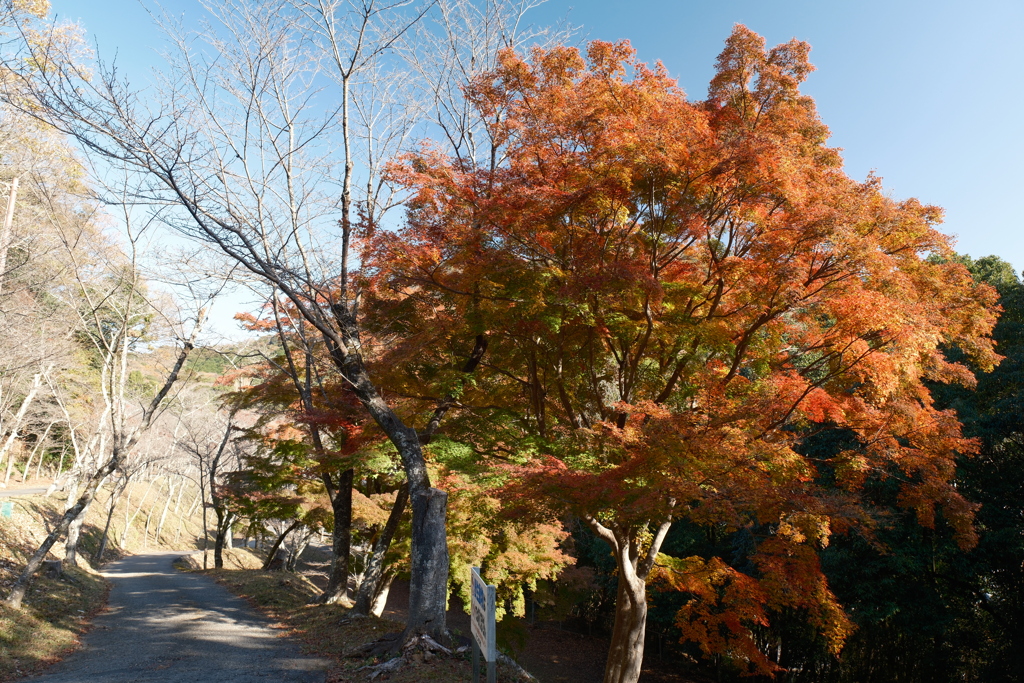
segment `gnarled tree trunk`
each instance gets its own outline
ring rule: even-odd
[[[449,561],[446,533],[446,515],[447,493],[435,488],[426,488],[411,494],[412,510],[412,540],[411,575],[418,579],[410,583],[410,600],[407,624],[402,638],[403,642],[416,635],[424,633],[436,638],[447,636],[446,619]]]
[[[615,620],[603,683],[638,683],[643,661],[647,613],[646,594],[646,582],[671,524],[671,519],[666,519],[656,528],[650,545],[644,554],[639,551],[639,539],[648,532],[649,524],[638,526],[611,524],[607,527],[591,516],[585,519],[599,537],[611,546],[618,570],[618,581]],[[674,507],[674,502],[669,502],[669,508]]]

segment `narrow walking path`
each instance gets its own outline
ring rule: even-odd
[[[35,495],[39,495],[45,493],[47,489],[46,487],[36,487],[32,488],[10,489],[0,489],[0,498],[11,497],[18,497]]]
[[[126,683],[156,681],[163,683],[248,683],[252,682],[323,683],[328,662],[301,654],[297,645],[274,629],[247,604],[204,575],[177,571],[171,564],[182,553],[172,552],[131,556],[108,566],[103,574],[112,582],[109,609],[95,619],[93,628],[83,639],[84,647],[43,675],[27,679],[35,683]]]

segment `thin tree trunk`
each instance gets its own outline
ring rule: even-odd
[[[148,499],[148,497],[155,484],[156,479],[151,479],[144,494],[142,499],[139,501],[134,513],[132,513],[129,520],[127,514],[130,505],[127,506],[126,511],[126,535],[127,533],[127,529],[133,525],[135,520],[141,511],[143,506]]]
[[[401,517],[406,507],[408,499],[408,488],[404,486],[399,489],[396,499],[384,528],[374,543],[361,583],[357,591],[357,595],[353,611],[358,614],[367,615],[372,613],[375,596],[380,593],[382,578],[386,573],[384,562],[386,553],[393,539]]]
[[[62,449],[57,471],[54,477],[55,482],[60,476],[63,470],[63,465],[67,450],[66,443]],[[48,492],[49,495],[49,489]]]
[[[174,496],[174,492],[176,487],[175,483],[169,479],[168,481],[169,485],[168,495],[156,528],[155,537],[156,542],[159,546],[162,531],[169,509],[171,500]],[[179,494],[179,501],[180,499],[180,492]]]
[[[46,369],[36,374],[33,378],[32,386],[22,402],[17,413],[14,418],[10,434],[0,451],[0,463],[3,463],[5,457],[10,453],[13,443],[17,439],[19,430],[29,407],[33,401],[41,385],[43,378],[53,366],[51,363]],[[10,471],[10,464],[7,471],[7,476],[9,479]]]
[[[191,517],[198,508],[198,506],[202,498],[202,486],[200,491],[194,498],[192,502],[189,506],[187,511],[184,516],[187,517]]]
[[[296,547],[294,552],[290,555],[284,569],[290,572],[294,572],[301,556],[308,546],[313,536],[312,532],[311,532],[304,536],[302,540]]]
[[[263,571],[269,569],[280,546],[284,541],[286,536],[290,533],[302,523],[300,519],[296,519],[293,523],[284,530],[276,539],[268,553],[265,561],[262,567]]]
[[[124,518],[123,532],[118,544],[121,549],[124,551],[128,533],[129,514],[131,503],[131,499],[135,486],[135,482],[132,480],[127,491],[126,504]]]
[[[37,443],[30,455],[23,470],[21,480],[23,484],[27,479],[27,473],[30,467],[36,453],[41,450],[46,438],[55,422],[50,422],[47,427],[42,436]],[[42,457],[40,457],[40,465],[42,461]]]
[[[352,493],[354,470],[350,468],[341,473],[338,479],[338,487],[331,501],[334,520],[332,535],[332,556],[330,574],[328,584],[320,600],[325,604],[332,604],[342,601],[347,597],[349,572],[348,567],[351,551]]]
[[[203,540],[203,570],[208,569],[209,532],[208,527],[208,507],[206,503],[205,492],[206,485],[204,477],[205,468],[200,461],[200,496],[202,500],[202,518]]]
[[[12,227],[19,182],[19,177],[15,176],[12,180],[8,198],[6,214],[2,229],[0,232],[0,292],[6,277],[6,263],[11,240]]]
[[[6,602],[11,608],[20,609],[24,597],[31,578],[41,565],[43,560],[60,536],[66,533],[70,525],[88,506],[92,501],[99,486],[120,462],[117,457],[113,457],[94,474],[87,483],[83,494],[74,505],[67,510],[41,545],[30,559],[26,567],[16,581]]]
[[[94,557],[94,564],[99,565],[102,561],[107,546],[109,535],[109,531],[115,511],[117,501],[126,488],[127,480],[124,483],[116,487],[111,493],[111,497],[108,503],[108,513],[105,525],[98,548]]]
[[[148,537],[152,516],[152,508],[147,512],[147,516],[144,524],[143,549],[148,548]]]
[[[318,601],[324,604],[333,604],[347,600],[349,577],[349,564],[351,552],[352,494],[354,470],[350,468],[340,474],[336,487],[330,473],[324,472],[322,478],[332,509],[333,518],[332,539],[332,554],[328,584]],[[307,343],[304,349],[304,373],[301,377],[280,317],[276,290],[272,299],[277,332],[292,380],[306,412],[310,414],[314,413],[313,392],[313,356]],[[317,458],[321,463],[326,462],[327,456],[318,425],[309,421],[308,427],[312,444]],[[343,238],[348,245],[348,224],[346,223]],[[347,254],[347,245],[343,249],[343,269]],[[347,215],[347,207],[343,212],[343,217]]]
[[[215,512],[217,516],[217,530],[214,551],[215,568],[219,569],[224,567],[223,552],[230,527],[234,522],[234,514],[221,508],[216,508]]]

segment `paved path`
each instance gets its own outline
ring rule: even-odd
[[[12,489],[8,490],[0,489],[0,498],[35,495],[44,494],[48,488],[45,487],[38,488],[34,488]]]
[[[138,555],[110,564],[103,574],[113,583],[108,610],[95,619],[93,628],[83,639],[84,647],[42,676],[27,679],[33,683],[126,683],[158,681],[162,683],[253,683],[258,682],[323,683],[327,662],[302,655],[294,642],[284,638],[242,600],[201,574],[179,572],[171,566],[181,552]]]

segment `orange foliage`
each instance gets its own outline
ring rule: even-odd
[[[591,43],[586,55],[566,47],[532,51],[528,60],[506,51],[496,71],[479,80],[469,92],[496,140],[495,167],[448,158],[428,147],[392,168],[392,178],[412,191],[406,228],[376,234],[367,252],[367,311],[402,342],[381,355],[401,387],[433,387],[442,396],[476,334],[488,336],[487,358],[459,399],[460,414],[446,429],[515,474],[504,495],[525,511],[567,511],[599,520],[610,529],[640,529],[665,516],[735,530],[758,525],[773,531],[756,548],[757,579],[730,568],[719,558],[688,558],[685,573],[661,576],[695,597],[681,615],[684,632],[710,652],[736,651],[763,672],[774,666],[756,648],[745,624],[763,624],[770,608],[799,606],[837,649],[851,626],[827,587],[814,550],[830,535],[872,523],[859,492],[868,472],[898,473],[904,482],[901,500],[928,526],[940,509],[964,547],[973,545],[972,507],[952,486],[955,456],[975,450],[952,413],[936,410],[924,381],[974,383],[969,368],[944,356],[942,348],[955,345],[982,369],[998,362],[989,335],[995,320],[995,292],[949,259],[949,239],[936,230],[942,211],[914,200],[896,201],[884,192],[878,177],[857,181],[845,175],[838,150],[826,146],[828,130],[798,86],[810,71],[807,45],[796,40],[767,50],[761,37],[739,26],[726,43],[706,101],[690,102],[662,67],[638,63],[628,43]],[[860,448],[817,463],[798,453],[801,436],[823,426],[843,426],[859,438]],[[816,482],[822,466],[838,473],[838,489],[825,490]]]

